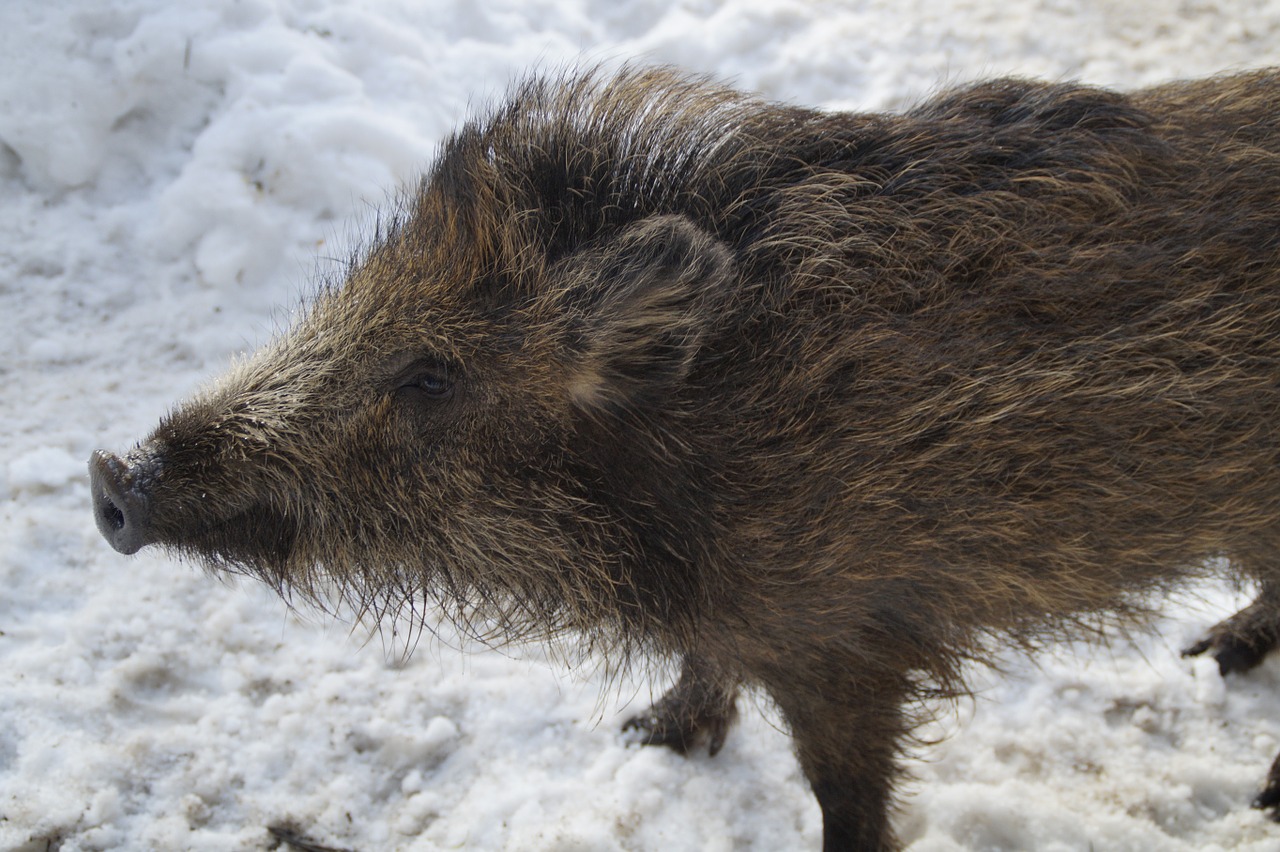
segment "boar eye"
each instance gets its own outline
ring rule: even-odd
[[[401,374],[396,383],[396,394],[421,401],[438,402],[447,400],[453,395],[454,383],[451,372],[445,365],[439,364],[423,365],[419,364]]]
[[[452,392],[452,384],[445,375],[429,374],[424,374],[408,387],[414,390],[420,392],[426,396],[435,399],[447,398]]]

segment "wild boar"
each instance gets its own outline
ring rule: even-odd
[[[1213,651],[1226,671],[1255,665],[1280,637],[1280,88],[1275,70],[1123,93],[1005,78],[948,91],[900,115],[832,113],[772,103],[670,70],[631,68],[534,76],[451,137],[392,223],[286,333],[173,414],[126,456],[97,452],[90,463],[96,522],[113,547],[127,554],[151,544],[306,595],[339,594],[367,612],[430,603],[473,631],[528,641],[567,632],[632,659],[682,658],[685,672],[669,694],[633,722],[651,743],[720,748],[742,684],[763,687],[784,715],[823,814],[826,850],[894,848],[888,816],[901,747],[931,697],[964,694],[966,668],[1006,644],[1026,645],[1140,617],[1148,595],[1226,566],[1260,585],[1259,601],[1191,651]],[[1274,773],[1262,804],[1275,808],[1280,784]]]

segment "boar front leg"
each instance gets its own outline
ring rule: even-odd
[[[897,773],[896,756],[906,728],[899,702],[904,692],[895,685],[866,683],[856,690],[838,690],[773,692],[791,728],[801,767],[811,785],[823,814],[823,852],[882,852],[899,848],[889,821],[892,786]]]
[[[709,660],[693,655],[686,655],[683,661],[681,674],[676,684],[646,711],[625,721],[622,729],[640,731],[640,742],[647,745],[664,745],[684,754],[705,743],[711,756],[716,755],[723,745],[729,730],[736,718],[736,696],[738,682]]]

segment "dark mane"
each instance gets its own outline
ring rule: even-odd
[[[575,76],[537,76],[518,84],[498,107],[463,126],[445,145],[424,186],[461,211],[473,207],[476,221],[505,221],[521,226],[552,262],[580,245],[652,214],[680,213],[725,238],[732,238],[731,211],[755,191],[778,182],[777,171],[802,167],[799,162],[787,165],[775,142],[780,130],[821,120],[819,113],[792,107],[776,106],[696,77],[684,76],[670,69],[630,69],[611,77],[595,71]]]
[[[653,214],[681,214],[740,249],[762,236],[778,192],[832,173],[859,179],[847,202],[859,196],[891,196],[900,201],[957,188],[938,184],[940,177],[967,185],[970,192],[1015,186],[1020,173],[1056,174],[1094,169],[1110,152],[1098,142],[1135,143],[1151,122],[1132,102],[1112,93],[1072,84],[1048,85],[1009,78],[959,89],[906,115],[842,114],[773,103],[670,68],[626,68],[612,76],[601,70],[534,76],[516,84],[501,103],[465,125],[446,141],[422,188],[476,223],[508,222],[552,263],[582,244],[609,235],[629,223]],[[950,170],[917,171],[912,164],[923,160],[955,162]]]

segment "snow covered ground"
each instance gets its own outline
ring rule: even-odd
[[[1006,72],[1127,87],[1280,61],[1280,3],[1275,0],[674,0],[411,0],[348,2],[321,0],[3,0],[0,12],[0,849],[269,849],[273,825],[346,849],[766,850],[818,848],[821,821],[773,713],[758,700],[715,760],[626,745],[616,728],[665,684],[567,668],[538,650],[457,652],[447,639],[425,639],[405,662],[402,641],[287,606],[253,583],[222,583],[152,552],[124,560],[99,539],[91,518],[85,463],[92,448],[127,449],[174,402],[265,337],[306,290],[318,258],[341,257],[397,183],[412,178],[450,127],[531,65],[636,58],[708,72],[779,99],[860,110],[899,107],[941,84]],[[1280,744],[1280,660],[1223,683],[1211,661],[1182,661],[1176,650],[1242,600],[1216,587],[1174,607],[1159,636],[1017,660],[940,726],[951,738],[921,755],[897,823],[912,850],[1276,850],[1280,828],[1246,807]]]

